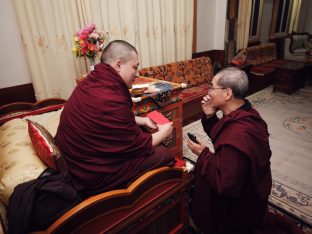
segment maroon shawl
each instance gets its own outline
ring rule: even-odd
[[[64,155],[70,171],[73,186],[79,191],[86,190],[107,190],[119,184],[134,172],[135,167],[141,164],[143,160],[154,152],[151,135],[142,131],[140,127],[136,124],[134,116],[131,109],[132,105],[131,97],[128,89],[119,74],[108,64],[98,64],[92,72],[82,81],[78,85],[67,102],[61,115],[60,122],[56,136],[56,141]],[[124,171],[124,173],[116,178],[113,176]]]
[[[234,233],[239,232],[247,232],[256,228],[260,227],[264,224],[266,215],[268,198],[271,189],[272,181],[270,167],[270,162],[271,152],[269,144],[267,126],[256,110],[252,108],[248,108],[248,110],[239,109],[222,118],[219,120],[216,116],[211,119],[202,119],[204,129],[211,139],[214,145],[215,153],[210,152],[207,147],[200,155],[197,162],[196,169],[195,189],[192,204],[192,217],[201,230],[208,233],[223,232]]]

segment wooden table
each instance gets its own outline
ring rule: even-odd
[[[311,72],[311,64],[303,62],[287,62],[289,63],[279,65],[276,69],[276,75],[274,79],[273,91],[282,91],[287,93],[290,94],[300,88],[304,88],[306,78],[309,74],[307,73]]]
[[[179,97],[179,93],[182,88],[181,84],[159,80],[151,78],[145,77],[137,77],[133,84],[151,84],[160,83],[167,84],[166,87],[171,86],[171,90],[161,90],[154,94],[144,94],[138,97],[133,97],[133,110],[134,114],[140,116],[144,116],[148,113],[154,110],[158,110],[171,121],[173,122],[173,132],[171,136],[164,141],[165,145],[170,148],[172,154],[177,157],[182,158],[183,153],[182,138],[182,102]]]

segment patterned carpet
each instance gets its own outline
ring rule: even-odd
[[[311,85],[290,95],[282,93],[273,93],[271,87],[265,89],[248,97],[249,100],[252,104],[259,112],[268,125],[270,136],[270,144],[272,152],[271,165],[273,180],[273,185],[270,198],[270,203],[276,208],[293,217],[301,222],[308,227],[312,228],[312,129],[312,87]],[[188,125],[183,128],[183,141],[187,139],[186,132],[191,132],[195,134],[200,138],[206,141],[208,147],[213,150],[213,146],[203,130],[199,120]],[[184,155],[196,158],[184,143],[183,148]]]

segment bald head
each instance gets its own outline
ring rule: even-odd
[[[138,53],[135,47],[128,43],[128,42],[121,40],[115,40],[111,42],[104,48],[101,58],[101,63],[105,63],[110,64],[114,63],[116,60],[120,60],[124,62],[126,62],[130,60],[133,56],[135,54],[137,55]]]

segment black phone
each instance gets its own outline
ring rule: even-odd
[[[198,143],[199,143],[196,138],[196,136],[191,133],[188,132],[187,134],[188,136],[193,142]]]

